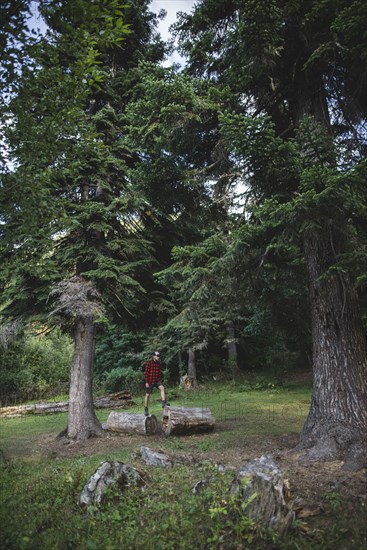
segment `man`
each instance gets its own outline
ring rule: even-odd
[[[160,359],[159,361],[160,355],[157,351],[154,354],[152,359],[146,362],[145,367],[144,376],[146,392],[145,396],[144,405],[144,412],[145,416],[149,416],[149,408],[148,410],[149,399],[154,387],[158,388],[160,390],[162,402],[162,408],[169,404],[166,403],[165,390],[163,383],[163,375],[161,370]]]

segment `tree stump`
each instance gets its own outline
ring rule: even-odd
[[[82,506],[98,505],[103,503],[106,493],[111,486],[116,486],[121,492],[128,488],[136,485],[140,487],[144,486],[145,482],[139,472],[130,465],[117,461],[110,462],[106,461],[101,463],[97,470],[91,477],[83,489],[79,501]]]
[[[185,391],[189,391],[195,389],[197,385],[197,384],[194,378],[187,375],[185,375],[181,378],[180,382]]]
[[[155,434],[158,429],[158,422],[155,415],[146,416],[142,414],[127,413],[112,411],[107,419],[106,428],[111,431],[123,433],[133,433],[149,435]]]
[[[166,406],[163,411],[162,428],[163,432],[166,436],[173,434],[185,434],[205,432],[213,430],[215,425],[215,419],[208,408],[198,408],[176,407]]]
[[[287,502],[289,498],[288,490],[286,480],[283,479],[283,473],[274,462],[271,457],[263,456],[258,459],[247,463],[242,466],[239,471],[236,479],[231,486],[231,493],[240,492],[244,507],[244,511],[248,517],[261,522],[267,527],[276,531],[281,535],[285,535],[295,519],[295,513],[289,506]]]

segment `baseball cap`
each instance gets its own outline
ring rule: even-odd
[[[160,356],[160,354],[157,350],[156,352],[155,350],[154,355],[159,356]]]

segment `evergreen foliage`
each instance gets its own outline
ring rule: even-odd
[[[101,321],[96,359],[98,381],[113,390],[124,384],[136,389],[143,356],[159,346],[167,365],[182,372],[182,362],[189,350],[201,350],[201,373],[210,371],[207,363],[214,354],[233,363],[230,349],[239,351],[239,365],[244,368],[269,368],[281,373],[285,364],[292,368],[312,361],[319,391],[327,386],[319,381],[332,379],[338,388],[349,365],[355,417],[365,402],[363,382],[366,370],[365,337],[360,320],[366,317],[366,89],[366,49],[363,37],[367,14],[363,0],[295,2],[291,0],[199,0],[191,14],[181,14],[175,29],[189,64],[183,72],[159,65],[167,49],[154,31],[157,21],[146,0],[133,0],[127,7],[118,0],[48,2],[39,8],[49,27],[45,36],[34,41],[25,30],[26,3],[7,16],[2,42],[4,69],[11,63],[15,70],[1,73],[9,94],[2,99],[2,115],[10,122],[1,129],[13,167],[3,169],[0,192],[3,209],[0,227],[2,316],[14,318],[43,316],[61,305],[51,305],[56,290],[78,279],[95,307],[92,314],[68,313],[75,322],[86,316]],[[311,409],[309,426],[320,426],[320,405],[332,400],[316,394]],[[354,435],[339,435],[335,439],[352,442]],[[26,58],[21,71],[18,64],[20,52]],[[366,428],[352,423],[356,434]]]
[[[128,389],[134,393],[140,393],[143,388],[143,366],[147,356],[144,352],[145,336],[144,332],[134,332],[121,325],[102,324],[99,328],[96,346],[94,367],[95,377],[95,387],[99,389],[103,388],[107,391],[120,391],[124,389]]]

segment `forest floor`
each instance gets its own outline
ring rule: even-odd
[[[134,466],[139,458],[140,446],[147,446],[153,450],[168,454],[172,461],[190,458],[195,462],[211,461],[216,464],[221,464],[226,468],[239,468],[243,463],[265,455],[271,456],[284,473],[289,485],[289,502],[296,513],[296,517],[300,522],[300,528],[306,533],[315,530],[322,530],[326,524],[330,526],[339,522],[341,517],[353,517],[354,514],[363,520],[363,511],[365,511],[367,524],[367,473],[365,469],[357,472],[343,471],[343,461],[323,462],[303,462],[302,453],[294,450],[299,440],[299,433],[261,436],[242,436],[233,441],[223,450],[218,449],[216,444],[211,445],[211,440],[216,440],[229,433],[236,433],[239,423],[238,419],[227,419],[217,423],[215,432],[208,434],[174,437],[171,445],[167,445],[167,438],[162,434],[147,436],[117,434],[109,434],[105,437],[70,443],[65,440],[55,440],[54,436],[40,435],[32,451],[41,455],[51,455],[55,458],[73,458],[96,455],[107,457],[112,456],[123,448],[131,449]],[[367,532],[365,527],[366,541],[367,546]],[[364,548],[358,544],[357,548]]]
[[[248,387],[238,388],[225,384],[208,386],[195,394],[171,393],[172,406],[177,405],[210,407],[216,419],[215,430],[207,433],[166,437],[162,432],[149,436],[139,435],[128,435],[108,432],[102,437],[76,442],[56,437],[67,421],[67,414],[47,415],[5,420],[2,424],[2,452],[7,459],[15,461],[19,459],[54,471],[57,465],[69,469],[89,468],[105,460],[122,460],[149,474],[149,469],[140,456],[140,450],[142,446],[167,454],[173,462],[182,463],[223,465],[224,470],[234,471],[246,462],[262,456],[270,456],[282,471],[289,487],[288,503],[295,512],[297,526],[303,537],[311,542],[309,548],[355,549],[360,550],[367,548],[367,473],[365,469],[356,472],[344,470],[342,461],[324,462],[304,462],[302,452],[296,450],[300,434],[309,409],[310,389],[308,385],[292,386],[278,389],[272,386],[262,391],[247,391]],[[159,418],[161,411],[159,399],[156,395],[151,404],[151,412]],[[110,412],[105,410],[96,413],[103,424]],[[130,412],[142,412],[142,404],[136,403]]]

